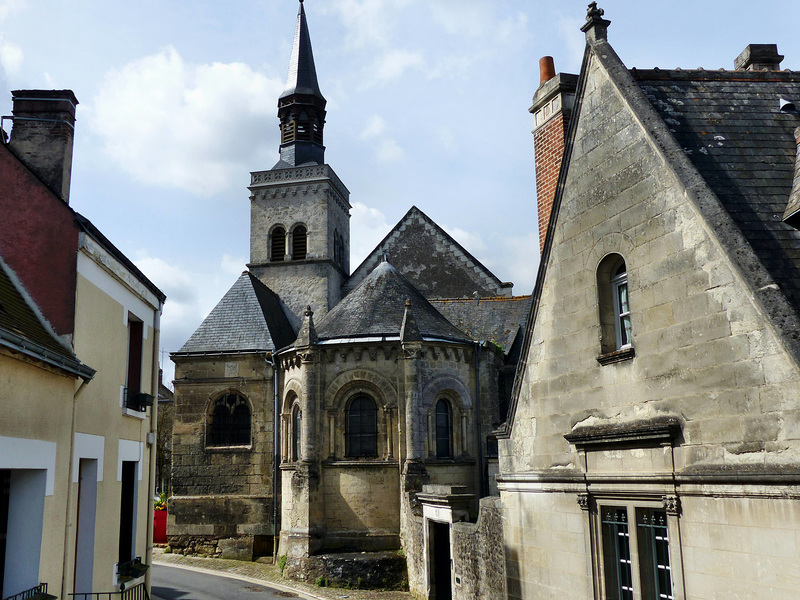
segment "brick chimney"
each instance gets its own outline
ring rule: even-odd
[[[781,62],[785,56],[779,55],[776,44],[751,44],[746,47],[734,61],[734,68],[737,70],[760,71],[779,71]]]
[[[534,145],[540,250],[543,249],[565,145],[565,138],[574,102],[578,76],[571,74],[555,74],[553,58],[548,56],[540,59],[540,85],[533,98],[533,105],[529,110],[534,116]]]
[[[75,114],[78,101],[71,90],[12,90],[13,104],[13,125],[9,145],[18,158],[46,184],[51,190],[68,203],[70,184],[73,148]]]

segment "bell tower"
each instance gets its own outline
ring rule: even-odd
[[[270,170],[251,172],[251,247],[249,268],[253,274],[279,295],[292,314],[293,326],[299,327],[307,304],[320,318],[340,301],[342,285],[349,275],[349,192],[329,165],[324,162],[323,134],[326,115],[326,101],[319,88],[303,0],[300,2],[286,88],[278,100],[278,115],[280,122],[280,159]]]

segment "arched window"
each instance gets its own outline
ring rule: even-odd
[[[365,395],[359,395],[352,399],[347,409],[346,432],[346,456],[353,457],[377,456],[377,408],[373,399]]]
[[[598,282],[598,296],[601,331],[601,350],[603,354],[621,350],[631,348],[632,342],[631,316],[629,302],[627,270],[625,260],[618,254],[611,254],[603,259],[599,265],[597,274]]]
[[[305,260],[307,253],[307,231],[305,227],[301,225],[297,225],[292,232],[292,260]]]
[[[228,393],[219,398],[214,402],[210,421],[207,432],[207,446],[234,446],[249,445],[251,441],[251,413],[247,401],[236,393]]]
[[[291,443],[290,460],[295,461],[299,460],[301,455],[300,451],[301,445],[301,414],[299,404],[295,404],[292,409],[291,416]]]
[[[435,413],[436,445],[436,458],[452,458],[452,423],[450,407],[447,401],[443,399],[439,399],[436,404]]]
[[[271,234],[271,261],[283,261],[285,256],[286,246],[286,233],[283,227],[278,226],[274,228]]]

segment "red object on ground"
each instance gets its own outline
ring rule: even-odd
[[[167,539],[166,528],[168,511],[164,510],[154,510],[154,518],[153,541],[155,543],[167,543]]]

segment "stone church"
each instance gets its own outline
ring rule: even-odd
[[[361,264],[350,271],[349,191],[324,159],[325,100],[318,84],[306,17],[301,0],[286,89],[277,101],[281,136],[279,160],[272,168],[250,174],[251,232],[250,261],[243,273],[181,349],[171,355],[176,365],[172,492],[168,533],[171,546],[179,551],[249,559],[258,555],[287,556],[286,571],[301,576],[335,563],[344,552],[386,552],[396,558],[425,543],[418,493],[424,484],[434,484],[463,500],[467,514],[477,514],[477,498],[496,492],[497,444],[492,432],[504,420],[531,296],[512,296],[512,284],[501,281],[419,209],[413,206]],[[409,558],[408,575],[413,582],[424,578],[425,562]],[[391,585],[380,569],[371,569],[377,586]]]

